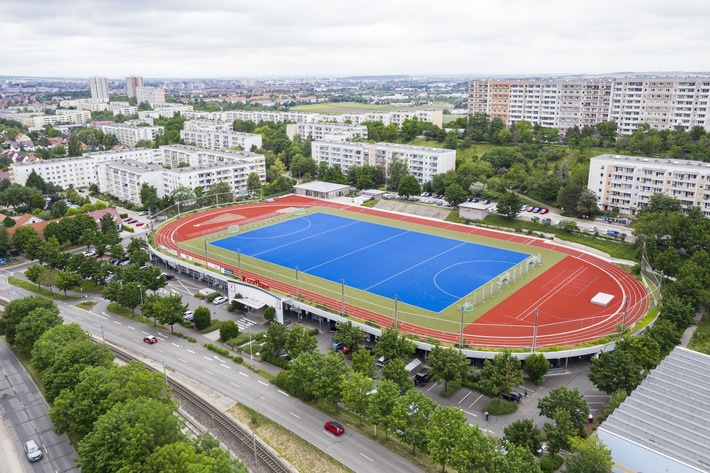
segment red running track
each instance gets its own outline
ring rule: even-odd
[[[476,310],[487,310],[480,318],[464,327],[464,335],[467,345],[492,348],[509,347],[513,348],[532,347],[534,338],[537,347],[566,346],[596,340],[617,330],[620,325],[631,326],[645,315],[649,307],[648,295],[641,283],[628,273],[617,266],[587,253],[534,238],[412,216],[391,213],[363,207],[350,206],[298,196],[288,196],[269,203],[261,203],[214,209],[194,214],[169,222],[158,230],[155,236],[156,244],[191,256],[198,261],[204,261],[204,256],[179,249],[176,243],[223,230],[234,224],[242,225],[277,215],[280,210],[313,206],[334,208],[464,233],[514,242],[534,247],[550,249],[566,254],[565,258],[536,277],[534,272],[543,272],[542,268],[531,270],[531,274],[522,277],[531,280],[512,295],[499,302],[494,297],[477,306]],[[432,337],[448,343],[459,342],[459,333],[437,331],[404,322],[400,330],[425,338]],[[345,303],[346,313],[365,320],[371,320],[382,326],[390,326],[393,321],[391,317]],[[257,278],[268,283],[276,292],[294,295],[296,287],[252,272],[242,271],[243,276]],[[341,301],[300,290],[304,297],[340,312]],[[590,303],[591,297],[600,292],[614,295],[613,301],[608,306],[602,307]],[[219,262],[214,262],[236,272],[238,268]],[[537,312],[537,332],[535,335],[535,320]],[[231,219],[238,213],[239,220]]]

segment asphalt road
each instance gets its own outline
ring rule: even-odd
[[[49,406],[24,368],[7,346],[4,340],[0,338],[0,409],[7,427],[13,431],[14,442],[26,471],[41,473],[70,473],[79,472],[73,458],[76,454],[66,435],[58,435],[54,432],[52,423],[48,416]],[[32,438],[41,446],[44,456],[42,460],[32,463],[27,460],[23,451],[23,443]]]
[[[77,301],[56,301],[66,324],[76,322],[85,330],[102,339],[159,363],[164,363],[168,372],[175,371],[204,384],[224,396],[240,402],[285,427],[357,472],[388,471],[420,471],[416,466],[377,443],[358,433],[348,429],[344,435],[336,437],[324,430],[323,425],[328,419],[326,415],[295,398],[291,397],[250,370],[223,358],[195,343],[190,343],[167,332],[106,312],[107,302],[101,299],[91,312],[76,308]],[[142,341],[144,335],[154,335],[160,340],[152,346]],[[179,280],[173,280],[168,289],[176,288],[184,291],[184,284]],[[32,294],[16,287],[12,287],[14,297]]]

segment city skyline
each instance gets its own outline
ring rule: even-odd
[[[0,60],[3,64],[3,75],[76,78],[96,76],[121,79],[133,74],[145,77],[221,78],[236,77],[339,77],[357,75],[457,75],[602,74],[627,71],[642,72],[705,71],[710,65],[702,53],[710,46],[707,24],[710,17],[710,4],[692,0],[668,3],[655,0],[627,2],[600,1],[591,6],[554,0],[531,3],[522,1],[480,3],[451,0],[423,6],[398,0],[366,1],[356,5],[310,0],[273,5],[207,0],[196,9],[193,2],[157,0],[148,8],[133,1],[93,3],[87,0],[72,0],[62,3],[31,3],[8,0],[0,20]]]

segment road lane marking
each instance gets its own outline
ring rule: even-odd
[[[213,361],[212,358],[205,356],[203,356],[203,358],[211,362]]]
[[[280,390],[276,390],[280,393],[287,397],[289,397],[291,396],[287,393],[279,389]]]
[[[298,419],[301,419],[301,417],[297,415],[292,412],[289,411],[290,414]]]
[[[135,327],[128,325],[126,326],[130,329],[136,330]]]
[[[438,386],[439,382],[438,381],[432,385],[427,391],[427,392],[431,391],[434,387]]]
[[[241,389],[241,387],[235,383],[231,382],[229,383],[231,384],[236,387],[236,388]]]
[[[150,335],[148,332],[142,331],[141,332],[146,335]]]
[[[220,357],[214,356],[213,357],[214,359],[221,363],[224,363],[224,361],[219,358]]]
[[[209,370],[203,369],[203,371],[210,375],[211,375],[215,374],[209,371]]]
[[[182,346],[175,343],[171,342],[172,345],[179,348]]]
[[[186,364],[189,364],[188,361],[184,360],[185,359],[178,358],[178,360]]]
[[[364,454],[360,452],[359,453],[359,454],[368,460],[374,463],[374,461],[370,458]]]
[[[475,417],[478,417],[478,415],[468,411],[466,411],[462,409],[462,411],[466,413]]]
[[[265,386],[269,386],[269,384],[261,380],[258,380],[259,383]]]
[[[192,350],[188,349],[186,351],[190,353],[194,354],[196,353]]]
[[[462,402],[464,402],[467,397],[473,392],[471,391],[469,391],[458,403],[459,406]]]
[[[468,407],[469,409],[473,407],[473,405],[477,403],[483,396],[483,394],[481,394],[472,404]]]
[[[221,364],[221,366],[227,369],[230,369],[231,371],[231,367],[224,364]]]
[[[119,321],[112,321],[117,324],[121,325],[123,324]]]
[[[239,371],[239,374],[245,377],[249,378],[249,375],[243,372]]]
[[[164,351],[158,348],[155,349],[155,350],[161,353],[164,353]]]

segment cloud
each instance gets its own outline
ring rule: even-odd
[[[136,73],[149,77],[306,76],[339,76],[355,74],[508,74],[613,72],[618,70],[699,69],[710,67],[703,58],[710,45],[710,2],[687,0],[635,0],[625,1],[599,0],[593,4],[560,0],[501,0],[497,1],[445,0],[426,2],[395,0],[260,2],[237,0],[203,0],[199,2],[180,0],[65,0],[5,0],[0,18],[0,59],[5,74],[86,77],[97,74],[117,78]]]

